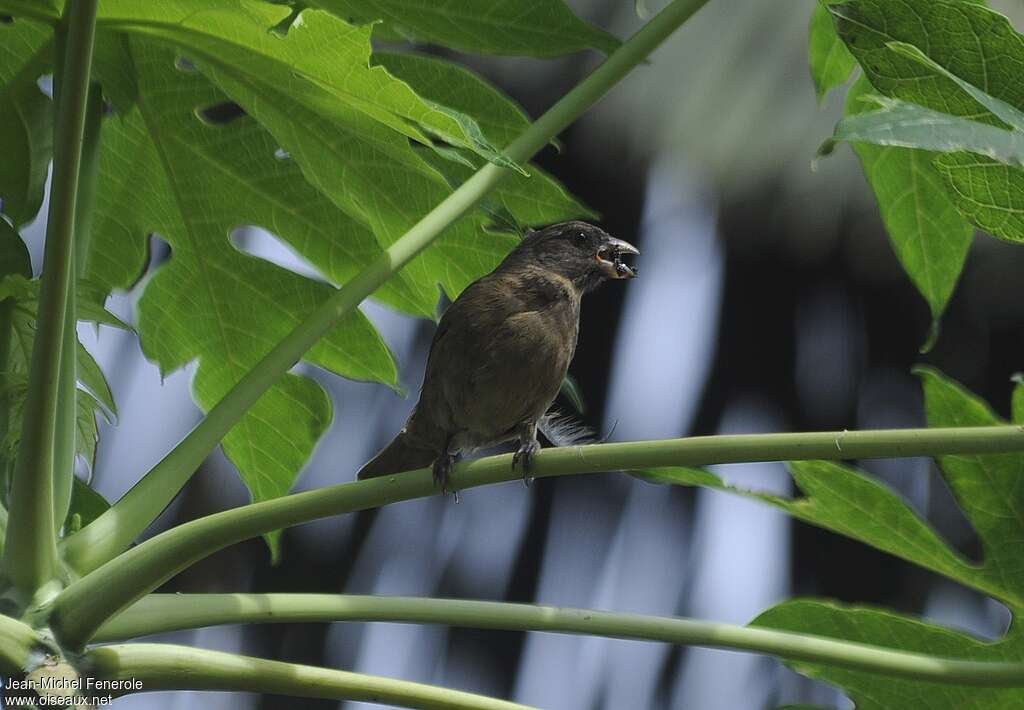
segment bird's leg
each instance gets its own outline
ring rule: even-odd
[[[512,466],[514,471],[517,465],[522,466],[524,484],[528,486],[532,479],[529,474],[531,469],[534,455],[540,450],[541,446],[536,436],[537,422],[527,422],[520,425],[518,435],[518,446],[513,456]]]
[[[441,488],[442,494],[453,492],[456,504],[459,500],[458,491],[450,491],[448,487],[451,470],[458,461],[459,457],[458,451],[452,449],[450,437],[444,451],[434,462],[433,467],[433,478],[435,485]]]

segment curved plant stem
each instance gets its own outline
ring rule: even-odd
[[[89,572],[127,548],[175,496],[209,454],[252,405],[326,333],[414,257],[426,248],[442,231],[469,210],[512,171],[488,163],[410,229],[357,276],[337,291],[258,363],[212,408],[200,424],[106,513],[68,540],[63,552],[68,563],[81,573]],[[708,0],[675,0],[622,46],[582,82],[569,92],[503,151],[515,163],[526,162],[597,101]]]
[[[287,663],[183,646],[156,644],[108,645],[90,650],[84,656],[83,669],[93,677],[111,680],[135,680],[141,682],[143,691],[170,690],[232,690],[308,697],[367,701],[402,707],[444,710],[532,710],[529,706],[450,689],[382,677]]]
[[[23,601],[29,601],[39,589],[53,580],[57,569],[56,532],[54,521],[54,470],[62,354],[65,329],[74,327],[66,318],[73,280],[75,215],[97,6],[97,0],[75,0],[69,3],[67,46],[55,131],[54,161],[41,290],[22,430],[12,484],[3,571]]]
[[[87,642],[104,622],[188,566],[229,545],[275,530],[327,516],[367,509],[436,493],[430,471],[424,470],[326,487],[236,508],[185,523],[143,542],[68,586],[55,600],[50,625],[66,645],[77,648]],[[540,477],[678,465],[696,465],[750,461],[928,456],[962,453],[1024,452],[1024,429],[1017,426],[715,436],[595,445],[542,451],[535,458],[533,474]],[[504,454],[457,465],[450,485],[458,490],[520,478],[511,465],[511,455]]]
[[[28,666],[33,650],[39,643],[39,638],[31,627],[21,622],[0,614],[0,676],[18,674]]]
[[[750,651],[890,676],[941,683],[1024,687],[1024,663],[970,661],[938,657],[808,634],[671,617],[662,617],[589,610],[470,600],[318,594],[193,594],[185,595],[149,595],[103,626],[96,640],[126,639],[143,635],[222,624],[294,622],[380,622],[427,623],[476,628],[582,634]]]

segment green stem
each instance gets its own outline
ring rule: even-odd
[[[98,171],[100,137],[103,109],[103,100],[100,84],[92,83],[87,102],[81,164],[76,201],[74,241],[74,265],[68,297],[61,363],[61,376],[59,389],[58,424],[55,446],[54,483],[54,528],[59,531],[68,512],[71,496],[77,447],[77,380],[77,296],[77,280],[84,272],[90,238],[96,179]]]
[[[70,3],[66,58],[56,122],[53,169],[42,280],[36,331],[20,440],[12,485],[3,570],[5,577],[11,581],[17,594],[26,602],[53,580],[57,569],[56,533],[54,521],[54,472],[62,350],[65,329],[74,325],[66,323],[67,301],[72,291],[75,214],[97,6],[97,0],[75,0]]]
[[[163,510],[222,439],[256,401],[318,341],[348,313],[424,249],[449,225],[468,211],[512,171],[489,164],[478,171],[347,284],[338,290],[258,363],[209,412],[199,425],[107,512],[69,540],[63,552],[70,565],[83,572],[89,572],[127,548]],[[598,100],[708,0],[675,0],[525,131],[503,152],[517,164],[527,161]]]
[[[6,508],[0,503],[0,557],[2,557],[5,543],[6,533],[8,522],[8,514]]]
[[[100,647],[86,652],[82,668],[93,677],[114,680],[139,681],[146,692],[161,690],[232,690],[320,698],[366,701],[402,707],[438,710],[534,710],[528,706],[460,691],[382,677],[273,661],[190,647],[159,644],[132,644]]]
[[[327,516],[367,509],[437,493],[429,469],[332,486],[231,509],[179,525],[134,547],[68,586],[55,600],[51,625],[64,644],[80,648],[104,622],[190,565],[232,544],[270,532]],[[976,453],[1024,452],[1024,429],[1017,426],[986,427],[709,436],[655,441],[606,444],[544,450],[536,455],[532,472],[537,477],[672,466],[801,459],[842,459],[927,456]],[[519,473],[512,469],[509,453],[457,465],[450,485],[460,489],[519,479]]]
[[[27,668],[31,659],[33,652],[39,644],[39,639],[34,630],[26,624],[6,616],[0,614],[0,677],[7,675],[17,675]]]
[[[13,299],[3,299],[0,303],[0,442],[5,439],[9,430],[10,422],[10,408],[11,404],[9,392],[10,383],[8,377],[12,335],[13,316],[15,303]],[[7,525],[7,511],[4,505],[6,501],[6,491],[9,472],[9,459],[6,452],[0,452],[0,485],[4,486],[0,494],[0,541],[0,559],[2,559]]]
[[[313,594],[191,594],[183,595],[149,595],[106,624],[97,635],[97,641],[135,638],[144,635],[226,624],[316,622],[394,622],[492,629],[580,634],[749,651],[895,677],[941,683],[1024,687],[1024,663],[970,661],[938,657],[800,633],[679,618],[472,600]]]

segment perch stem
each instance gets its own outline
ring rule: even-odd
[[[330,486],[235,508],[187,522],[141,543],[68,586],[55,600],[51,625],[66,646],[77,647],[88,641],[103,623],[187,567],[225,547],[279,529],[346,512],[354,512],[437,493],[429,468],[390,476]],[[757,461],[932,456],[952,454],[1024,452],[1024,430],[1018,426],[705,436],[676,439],[593,445],[540,451],[535,457],[532,473],[538,478],[596,472]],[[457,465],[448,486],[457,490],[519,479],[519,473],[512,468],[509,453]]]
[[[1024,687],[1024,663],[972,661],[934,656],[802,633],[681,618],[473,600],[321,594],[170,594],[147,596],[108,623],[96,637],[103,641],[223,624],[302,622],[393,622],[504,630],[568,633],[748,651],[895,677],[939,683]]]

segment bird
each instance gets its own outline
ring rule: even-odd
[[[517,440],[511,468],[521,467],[527,485],[534,456],[541,448],[536,431],[558,393],[577,346],[581,298],[608,280],[635,278],[638,270],[625,260],[639,254],[638,248],[587,222],[573,220],[530,231],[493,271],[467,286],[443,313],[432,339],[419,399],[398,435],[356,473],[359,480],[399,473],[431,466],[435,485],[448,492],[452,468],[463,454]]]

